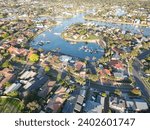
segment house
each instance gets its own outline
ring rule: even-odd
[[[143,100],[145,99],[140,98],[142,99],[133,99],[134,103],[135,103],[136,109],[137,112],[146,111],[149,109],[148,105],[146,101]]]
[[[44,98],[50,93],[56,83],[56,81],[48,81],[48,84],[47,82],[45,86],[40,89],[42,90],[38,92],[38,96]]]
[[[115,72],[113,73],[115,78],[115,79],[119,80],[123,80],[127,78],[128,76],[123,74],[122,72]]]
[[[80,95],[85,98],[87,90],[83,89],[80,90]]]
[[[140,19],[135,19],[134,22],[136,24],[140,24],[141,23]]]
[[[9,94],[7,93],[12,92],[17,90],[23,85],[19,83],[14,83],[4,91],[5,94]]]
[[[39,80],[39,78],[35,78],[33,83],[28,89],[29,91],[33,91],[38,89],[41,88],[42,84],[43,85],[48,81],[49,77],[45,75],[46,76],[42,76]]]
[[[112,48],[112,50],[118,54],[123,54],[125,52],[123,50],[116,47]]]
[[[99,68],[101,69],[105,69],[104,68],[102,64],[99,64]]]
[[[87,113],[102,113],[103,108],[104,110],[104,105],[105,97],[98,96],[97,101],[93,101],[89,100],[86,101],[85,106],[83,110]]]
[[[76,33],[75,35],[74,33],[73,37],[72,35],[73,39],[77,40],[78,39],[80,35]]]
[[[80,113],[82,108],[82,106],[78,104],[75,104],[74,111],[74,113]]]
[[[19,49],[12,46],[8,49],[8,52],[11,54],[17,55],[21,55],[25,56],[29,53],[28,52],[27,50],[23,48]]]
[[[133,100],[134,99],[126,99],[126,107],[128,112],[135,112],[136,108],[135,104]]]
[[[85,79],[86,77],[86,72],[85,71],[81,71],[79,75],[81,75],[79,76]]]
[[[112,57],[111,59],[114,60],[119,60],[120,59],[120,55],[117,53],[115,53]]]
[[[33,71],[26,71],[18,78],[25,80],[31,78],[32,78],[37,75],[37,73]]]
[[[65,62],[71,61],[72,59],[72,57],[64,55],[63,55],[59,57],[60,61]]]
[[[82,71],[80,70],[86,67],[86,64],[84,62],[78,61],[75,63],[75,69],[78,71]]]
[[[77,104],[78,104],[82,105],[84,100],[84,97],[80,95],[78,95],[77,100]]]
[[[110,66],[117,70],[122,70],[122,72],[125,68],[124,65],[121,61],[117,60],[111,60],[109,63]]]
[[[65,101],[66,99],[64,97],[66,93],[66,88],[65,88],[61,86],[62,87],[60,87],[56,90],[55,95],[54,97],[49,99],[48,102],[47,107],[46,105],[46,110],[51,112],[55,112],[54,113],[59,111],[59,110]]]
[[[17,42],[21,43],[22,41],[23,43],[24,37],[19,37],[17,40]]]
[[[114,110],[116,112],[124,113],[126,109],[125,99],[124,101],[123,99],[116,97],[110,97],[109,100],[109,105],[110,109]]]
[[[1,74],[0,78],[1,76],[0,81],[0,88],[2,88],[2,87],[6,82],[13,81],[14,80],[16,76],[14,75],[10,69],[6,68],[4,68],[4,69],[0,71],[0,76]]]
[[[107,76],[111,76],[111,73],[109,69],[103,69],[99,71],[99,75],[102,77],[105,77],[107,74]]]

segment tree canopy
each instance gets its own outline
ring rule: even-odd
[[[37,62],[39,59],[39,55],[37,54],[31,54],[29,58],[30,62]]]

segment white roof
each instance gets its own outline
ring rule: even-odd
[[[23,86],[24,89],[28,89],[32,84],[33,83],[29,82],[27,84]]]
[[[133,99],[135,103],[137,110],[147,110],[148,108],[148,106],[147,102],[146,102],[142,99]]]
[[[13,83],[11,86],[6,89],[4,93],[6,94],[13,91],[18,90],[21,86],[21,84],[19,83],[15,84],[17,83]]]
[[[130,99],[126,100],[127,109],[128,108],[132,108],[134,111],[136,108],[136,107],[133,101],[134,100],[128,100]]]
[[[61,57],[60,55],[60,60],[63,62],[67,62],[73,59],[72,58],[72,57],[64,55],[62,55]]]

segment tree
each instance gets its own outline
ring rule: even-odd
[[[8,62],[10,61],[6,61],[2,64],[2,68],[12,68],[12,65]]]
[[[12,85],[11,84],[10,82],[5,82],[3,85],[4,88],[6,88]]]
[[[85,85],[86,84],[85,79],[84,79],[80,77],[76,77],[75,79],[77,83],[79,83],[81,85]]]
[[[77,88],[75,87],[77,86],[73,85],[71,86],[70,87],[70,91],[72,92]]]
[[[57,81],[58,83],[61,79],[62,73],[58,73],[57,77]]]
[[[47,65],[44,69],[47,74],[50,70],[50,67],[48,66]]]
[[[18,97],[19,96],[19,92],[17,91],[13,91],[9,93],[6,95],[13,97]]]
[[[116,96],[121,96],[122,94],[121,90],[117,89],[115,89],[114,94],[118,95]]]
[[[37,54],[31,54],[29,58],[30,62],[34,62],[34,63],[38,61],[39,59],[39,55]]]
[[[65,93],[67,94],[63,95],[64,100],[65,99],[69,98],[70,94],[69,93]]]
[[[107,96],[106,92],[102,92],[104,93],[101,93],[102,98],[103,97],[107,97]]]
[[[99,79],[97,75],[91,74],[90,73],[88,78],[93,81],[95,82],[99,80],[97,79]]]
[[[135,88],[131,90],[131,92],[132,94],[137,96],[141,96],[142,94],[140,89]]]
[[[30,112],[32,112],[36,110],[40,107],[38,103],[35,101],[31,101],[33,102],[29,102],[27,105],[27,109],[28,108]]]

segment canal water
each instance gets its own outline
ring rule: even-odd
[[[60,22],[62,22],[61,24],[54,27],[50,30],[48,30],[37,36],[30,44],[33,48],[37,49],[41,48],[45,50],[46,51],[52,51],[59,50],[59,52],[76,57],[83,58],[89,57],[91,61],[92,60],[94,56],[94,58],[98,59],[104,55],[103,48],[102,48],[98,45],[95,43],[86,43],[80,42],[76,44],[72,44],[71,42],[65,41],[65,40],[61,38],[60,34],[65,30],[71,25],[77,23],[82,23],[89,22],[84,20],[84,14],[79,14],[74,17],[70,19],[63,20]],[[101,22],[93,22],[96,23],[98,25],[110,27],[119,28],[126,31],[130,31],[134,33],[140,33],[141,29],[143,31],[143,35],[148,36],[150,35],[150,28],[141,27],[137,27],[130,25],[126,25],[116,24]],[[79,49],[83,46],[87,46],[87,48],[94,50],[99,50],[99,52],[95,53],[86,52]],[[43,45],[38,45],[35,43],[41,42],[39,41],[47,42],[45,41],[50,41]]]

